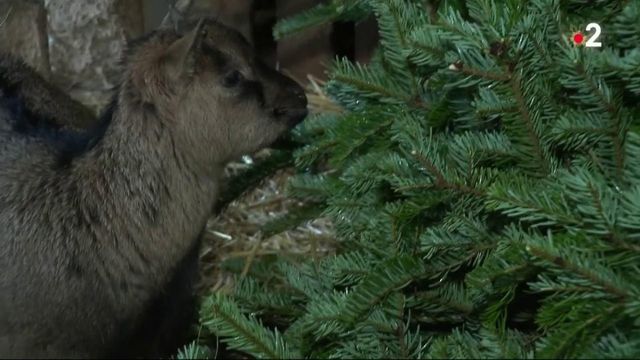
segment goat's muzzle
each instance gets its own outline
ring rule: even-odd
[[[303,120],[308,115],[307,102],[307,98],[305,92],[299,85],[296,84],[289,87],[286,92],[286,97],[281,103],[279,107],[274,108],[273,113],[278,120],[284,121],[291,127],[295,126]]]

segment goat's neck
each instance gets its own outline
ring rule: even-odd
[[[222,167],[211,164],[210,172],[202,173],[202,164],[193,164],[178,136],[170,131],[170,119],[161,117],[155,111],[119,106],[114,112],[112,121],[101,142],[92,149],[80,167],[86,188],[100,204],[102,219],[106,227],[111,226],[111,232],[102,240],[118,242],[111,248],[132,264],[146,266],[154,278],[162,278],[192,246],[205,224],[217,194],[218,177]],[[146,261],[139,259],[141,252]]]

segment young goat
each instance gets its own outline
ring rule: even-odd
[[[196,270],[198,239],[216,199],[223,167],[230,160],[268,145],[306,116],[306,98],[302,89],[294,81],[267,67],[254,57],[246,40],[238,33],[212,20],[205,20],[186,33],[170,30],[157,31],[134,45],[124,59],[122,82],[99,130],[79,135],[67,131],[22,132],[0,127],[0,357],[95,357],[140,355],[133,352],[146,347],[135,343],[153,338],[153,331],[165,326],[158,319],[164,316],[180,318],[180,314],[164,314],[159,311],[172,303],[182,302],[169,286],[183,287],[182,292],[189,292],[190,273]],[[20,116],[14,112],[3,111],[0,117]]]

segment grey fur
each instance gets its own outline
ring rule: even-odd
[[[179,35],[170,30],[158,31],[133,48],[124,60],[122,83],[116,95],[112,116],[102,135],[76,153],[66,155],[55,133],[51,137],[24,134],[0,127],[0,357],[82,357],[129,356],[129,349],[122,348],[141,325],[141,317],[162,293],[184,259],[197,247],[197,240],[215,201],[223,166],[230,160],[268,145],[306,115],[306,99],[301,88],[290,79],[257,63],[247,44],[238,33],[209,19],[186,34]],[[245,79],[235,86],[234,70],[239,71]],[[0,112],[0,116],[13,116],[8,112]]]
[[[1,54],[0,59],[0,99],[9,96],[18,98],[31,113],[35,114],[42,120],[53,126],[77,130],[83,130],[95,124],[95,117],[90,110],[47,81],[34,70],[24,63],[21,59],[9,54]],[[0,121],[0,128],[7,128],[9,123]],[[0,119],[8,120],[6,115],[0,115]],[[7,109],[0,108],[0,113]]]

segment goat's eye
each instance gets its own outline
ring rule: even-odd
[[[233,87],[238,85],[244,78],[241,72],[237,71],[238,70],[234,70],[226,74],[223,80],[224,86],[229,87]]]

